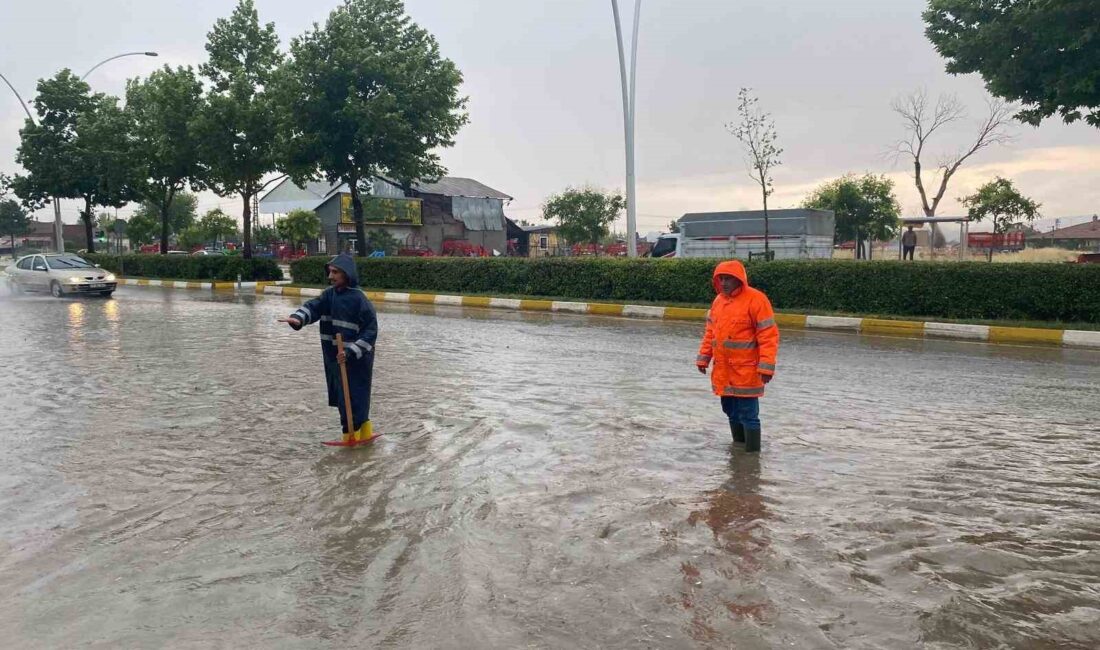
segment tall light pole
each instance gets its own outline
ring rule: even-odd
[[[637,50],[640,21],[641,0],[636,0],[635,5],[630,64],[630,74],[628,79],[620,14],[617,0],[611,0],[615,24],[622,86],[626,161],[627,253],[629,257],[637,257],[637,248],[635,152],[634,142]]]
[[[61,218],[59,198],[54,197],[53,204],[55,220],[54,225],[54,235],[57,252],[64,252],[63,223]],[[158,52],[129,52],[110,57],[98,63],[86,72],[80,79],[83,80],[96,69],[109,61],[128,56],[147,56],[154,57],[158,56]],[[0,73],[0,77],[18,99],[20,105],[33,125],[37,125],[37,123],[16,89],[7,78]]]
[[[53,197],[53,204],[55,220],[54,225],[54,236],[56,248],[59,253],[64,252],[63,226],[61,220],[59,199]],[[15,88],[1,73],[0,76],[8,86],[16,97],[32,125],[38,125],[28,108],[26,103]]]
[[[156,57],[160,55],[156,52],[131,52],[119,54],[108,58],[98,63],[86,72],[81,78],[81,80],[85,80],[94,70],[106,63],[116,59],[131,56],[141,56]]]

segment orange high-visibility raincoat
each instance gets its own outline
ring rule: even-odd
[[[760,375],[775,375],[779,335],[770,301],[764,293],[749,286],[746,272],[741,261],[734,260],[720,263],[714,270],[712,281],[718,293],[707,316],[705,332],[697,359],[697,365],[703,369],[714,363],[711,378],[715,394],[724,397],[754,398],[764,395],[764,383]],[[719,280],[719,275],[730,275],[739,279],[743,285],[730,296],[722,295]]]

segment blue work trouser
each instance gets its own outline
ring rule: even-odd
[[[759,416],[759,398],[720,397],[722,408],[732,424],[740,423],[746,430],[758,431],[762,428]]]

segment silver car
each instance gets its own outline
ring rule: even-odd
[[[12,293],[29,292],[48,292],[57,297],[69,294],[97,294],[108,298],[115,290],[118,284],[115,275],[100,268],[73,254],[36,254],[22,257],[6,269],[8,283]]]

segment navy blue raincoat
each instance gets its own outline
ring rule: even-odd
[[[328,404],[339,409],[342,431],[356,430],[369,420],[373,364],[378,327],[374,306],[358,287],[358,273],[352,256],[342,254],[332,259],[328,264],[343,271],[348,277],[348,286],[340,290],[330,286],[320,296],[309,301],[291,315],[303,324],[295,329],[313,323],[320,323],[320,335],[328,393]],[[353,420],[351,429],[346,421],[342,384],[340,376],[335,338],[337,332],[343,336]]]

